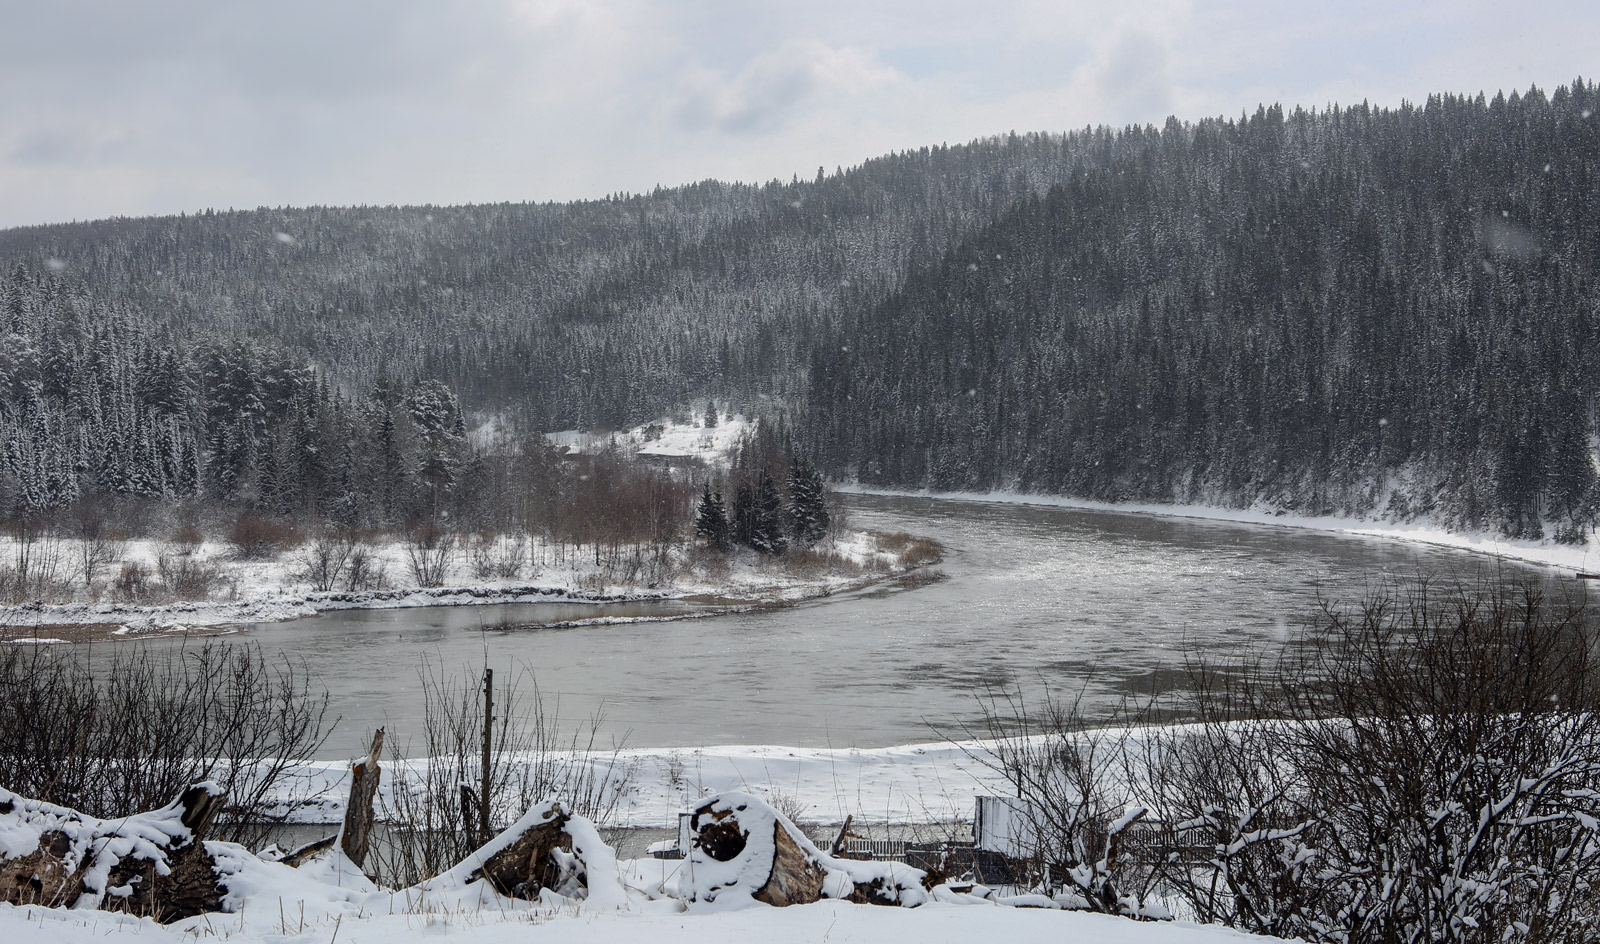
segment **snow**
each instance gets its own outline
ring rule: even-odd
[[[157,944],[211,937],[247,944],[286,941],[407,942],[424,938],[480,942],[591,941],[600,944],[639,941],[871,941],[897,938],[922,941],[1086,939],[1118,944],[1217,944],[1257,939],[1224,929],[1173,922],[1152,923],[1056,910],[1060,903],[1037,895],[1001,895],[979,888],[974,895],[944,885],[924,893],[918,871],[899,863],[835,860],[820,851],[791,821],[754,793],[726,791],[709,802],[743,807],[741,823],[752,832],[781,827],[831,873],[824,890],[834,897],[848,896],[856,884],[876,881],[908,907],[861,905],[837,901],[775,909],[741,895],[701,895],[717,877],[709,871],[726,865],[747,885],[763,863],[640,859],[618,861],[593,824],[573,815],[565,824],[588,893],[545,890],[538,902],[508,899],[474,876],[482,862],[529,826],[547,821],[562,812],[554,802],[537,805],[468,860],[422,885],[392,891],[376,887],[337,851],[298,869],[256,857],[230,842],[205,843],[224,877],[226,913],[203,915],[166,926],[130,916],[94,911],[0,905],[0,939],[21,944],[136,939]],[[965,785],[965,791],[1004,789],[978,780],[985,742],[865,751],[822,752],[760,747],[701,749],[693,759],[696,781],[789,777],[810,807],[825,806],[823,795],[838,797],[854,777],[903,785],[931,773],[938,784]],[[116,821],[95,821],[55,807],[6,794],[28,811],[0,836],[0,855],[32,849],[44,828],[65,828],[92,863],[100,850],[91,841],[113,823],[120,842],[166,845],[186,836],[173,807]],[[673,808],[652,825],[675,821],[684,790],[659,782],[643,791]],[[348,766],[327,764],[315,772],[332,795],[347,793]],[[929,806],[889,799],[908,815],[931,815]],[[685,759],[657,753],[684,777]]]
[[[844,493],[898,497],[922,497],[953,501],[1046,506],[1102,512],[1211,520],[1263,526],[1287,527],[1396,540],[1460,550],[1578,572],[1600,571],[1600,537],[1592,535],[1586,544],[1566,545],[1550,541],[1511,540],[1492,533],[1454,531],[1430,522],[1409,523],[1330,516],[1295,515],[1268,507],[1237,509],[1198,504],[1112,503],[1007,491],[979,492],[944,492],[884,489],[858,485],[837,485],[832,490]]]
[[[561,752],[542,760],[592,767],[596,783],[611,778],[626,785],[614,814],[604,825],[617,827],[677,829],[679,812],[691,808],[705,796],[734,791],[750,792],[798,816],[804,823],[837,823],[852,815],[859,829],[881,822],[926,826],[930,836],[942,836],[971,817],[975,796],[1008,794],[1006,780],[988,766],[992,761],[991,741],[968,741],[918,744],[872,749],[746,745]],[[293,822],[335,824],[341,821],[348,794],[349,761],[338,759],[309,762],[296,768],[274,800]],[[428,760],[414,758],[383,763],[379,791],[380,810],[403,766],[414,783]],[[539,757],[510,760],[511,765],[540,763]]]
[[[845,944],[891,940],[935,942],[1084,940],[1105,944],[1236,944],[1277,940],[1183,923],[1149,923],[1093,914],[1010,907],[976,898],[960,904],[938,901],[913,909],[879,907],[831,901],[782,909],[763,907],[713,914],[679,912],[672,902],[654,902],[642,913],[600,914],[555,905],[522,909],[447,910],[422,903],[391,913],[374,913],[349,904],[321,912],[309,907],[303,915],[292,887],[284,887],[283,909],[269,889],[242,913],[205,916],[166,926],[128,915],[0,905],[0,933],[9,944],[103,944],[126,940],[150,944],[186,944],[195,940],[214,939],[245,944],[276,942],[383,944],[418,941],[482,944],[629,944],[719,944],[723,942],[762,942],[766,944]]]
[[[755,420],[738,413],[728,419],[720,411],[717,426],[709,428],[703,426],[705,410],[701,405],[690,412],[694,419],[688,423],[677,423],[670,417],[662,417],[629,429],[615,432],[585,432],[569,430],[546,434],[546,441],[573,454],[597,453],[613,446],[626,454],[671,458],[695,458],[711,466],[727,467],[741,440],[755,428]]]
[[[837,859],[817,848],[795,824],[759,797],[732,790],[703,800],[697,814],[716,821],[718,814],[733,816],[748,840],[738,854],[721,862],[696,845],[691,849],[685,866],[679,869],[679,897],[688,902],[691,911],[720,911],[758,906],[755,896],[766,884],[774,866],[775,843],[765,839],[781,829],[808,859],[826,872],[821,893],[828,898],[847,898],[860,885],[874,884],[879,896],[909,908],[925,904],[930,898],[921,885],[924,872],[898,862],[878,862]]]

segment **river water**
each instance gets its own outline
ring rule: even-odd
[[[599,715],[601,742],[643,747],[757,743],[821,747],[877,747],[978,732],[981,697],[1008,690],[1037,705],[1045,692],[1082,697],[1088,713],[1106,718],[1124,698],[1181,681],[1186,661],[1226,662],[1291,645],[1322,599],[1354,602],[1383,583],[1424,574],[1453,577],[1499,567],[1527,575],[1541,572],[1461,552],[1304,530],[1034,506],[850,495],[850,526],[931,536],[948,548],[936,580],[884,586],[786,608],[697,619],[542,629],[503,628],[504,622],[551,622],[600,616],[594,605],[550,604],[336,612],[312,618],[250,627],[246,638],[303,660],[332,694],[332,712],[342,718],[324,753],[357,755],[374,726],[386,725],[392,742],[421,747],[421,674],[426,664],[466,678],[488,662],[496,670],[536,681],[546,706],[570,730]],[[650,616],[693,610],[687,603],[666,603],[605,610],[607,615]]]

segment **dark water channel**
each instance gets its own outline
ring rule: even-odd
[[[603,712],[602,735],[638,747],[755,743],[860,748],[932,740],[979,719],[978,696],[1010,687],[1035,700],[1045,691],[1085,694],[1088,710],[1107,713],[1125,696],[1180,679],[1187,658],[1227,660],[1291,643],[1321,598],[1353,602],[1386,580],[1502,569],[1519,574],[1548,573],[1460,552],[1302,530],[1043,507],[854,495],[848,499],[852,526],[933,536],[949,548],[937,581],[885,586],[783,609],[678,621],[531,629],[502,629],[502,622],[553,622],[602,616],[595,606],[548,604],[344,612],[250,628],[245,637],[304,660],[330,691],[341,722],[326,751],[329,756],[356,754],[374,726],[387,725],[391,737],[421,745],[420,669],[427,661],[457,673],[480,670],[486,657],[498,672],[531,671],[546,702],[569,727]],[[693,610],[687,603],[665,603],[608,608],[603,615],[648,616]]]

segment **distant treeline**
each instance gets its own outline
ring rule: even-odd
[[[1424,515],[1472,528],[1499,527],[1514,536],[1584,539],[1596,521],[1595,412],[1600,370],[1600,96],[1582,82],[1549,96],[1438,97],[1393,111],[1358,107],[1316,112],[1261,109],[1251,118],[1082,135],[1071,181],[1028,196],[933,265],[916,267],[891,297],[842,316],[813,349],[808,427],[829,470],[874,483],[957,489],[1009,487],[1109,500],[1263,503],[1305,513]]]
[[[132,308],[102,302],[71,278],[19,270],[0,280],[0,519],[30,526],[92,517],[136,534],[247,512],[311,525],[406,532],[423,524],[458,531],[524,532],[599,550],[661,545],[676,539],[689,519],[692,488],[613,452],[567,460],[539,435],[471,442],[454,392],[434,379],[381,377],[364,391],[348,393],[297,355],[264,343],[224,337],[190,338]]]
[[[426,379],[517,432],[632,425],[709,394],[751,404],[768,395],[792,409],[797,441],[825,472],[885,485],[1028,489],[1096,498],[1267,504],[1302,512],[1381,514],[1575,539],[1595,523],[1596,262],[1600,260],[1600,95],[1583,79],[1549,93],[1437,97],[1391,110],[1362,105],[1315,111],[1262,108],[1249,117],[1005,137],[897,153],[812,179],[753,186],[709,182],[592,202],[461,207],[269,209],[0,230],[0,265],[93,300],[94,329],[114,330],[103,312],[138,318],[156,335],[282,350],[287,364],[313,365],[351,417],[379,402],[404,426],[402,403]],[[195,442],[191,463],[175,430],[154,438],[180,484],[227,443]],[[406,500],[432,504],[437,492],[424,476]]]

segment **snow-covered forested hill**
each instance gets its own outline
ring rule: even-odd
[[[1597,501],[1593,453],[1600,297],[1593,275],[1600,260],[1600,94],[1583,79],[1550,92],[1435,97],[1400,108],[1262,109],[1250,117],[997,138],[894,154],[811,180],[753,186],[711,182],[570,205],[270,209],[21,228],[0,232],[0,263],[13,286],[46,284],[99,312],[121,311],[186,340],[244,338],[362,398],[384,377],[440,382],[462,402],[523,432],[630,426],[710,394],[744,406],[770,395],[794,410],[796,434],[830,473],[880,486],[1028,490],[1110,501],[1182,501],[1439,522],[1456,527],[1577,541],[1593,529]],[[3,412],[27,417],[31,388],[13,372]],[[200,378],[203,362],[191,353],[175,362],[178,377]],[[181,435],[151,434],[184,463]],[[4,290],[6,311],[16,312],[31,288]],[[67,384],[76,372],[53,365],[45,383]]]

